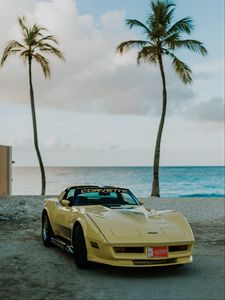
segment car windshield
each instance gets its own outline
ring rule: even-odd
[[[75,201],[75,205],[81,206],[86,205],[98,205],[109,206],[134,205],[140,205],[140,204],[136,198],[130,191],[126,189],[110,188],[83,188],[85,189],[80,189],[76,190]]]

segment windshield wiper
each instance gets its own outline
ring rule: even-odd
[[[134,205],[130,204],[109,204],[105,205],[102,205],[110,208],[116,208],[121,209],[125,208],[123,209],[132,209],[135,207],[133,206],[138,206],[134,204]]]
[[[103,206],[110,207],[110,208],[113,207],[119,207],[125,204],[102,204]]]

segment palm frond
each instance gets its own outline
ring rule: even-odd
[[[148,35],[146,36],[150,36],[151,34],[151,32],[147,26],[141,22],[135,19],[128,19],[127,18],[126,23],[129,27],[131,30],[133,27],[137,27],[143,29],[144,33]]]
[[[176,5],[172,2],[170,1],[159,0],[155,1],[151,1],[150,5],[152,13],[149,14],[149,16],[147,20],[147,24],[149,24],[152,33],[153,32],[161,32],[161,34],[165,31],[166,31],[172,20],[175,8]],[[162,29],[163,27],[164,31]]]
[[[30,28],[29,32],[33,39],[37,38],[38,37],[44,38],[42,37],[44,37],[42,33],[42,31],[47,31],[47,29],[43,27],[41,27],[36,24],[35,24]]]
[[[12,40],[11,43],[12,43],[12,47],[20,49],[24,48],[25,49],[26,48],[25,45],[22,44],[15,40]]]
[[[141,48],[145,46],[150,44],[150,42],[149,41],[137,40],[132,40],[124,42],[123,42],[120,44],[118,46],[116,50],[118,52],[121,54],[123,54],[125,52],[129,51],[130,49],[137,48]]]
[[[30,46],[28,47],[32,47],[35,46],[38,40],[39,39],[43,37],[43,33],[42,35],[40,28],[35,24],[30,28],[29,28],[27,37],[24,39],[26,44]]]
[[[45,27],[41,27],[41,26],[35,23],[32,27],[34,32],[41,33],[41,31],[48,31]]]
[[[171,53],[167,53],[171,56],[172,60],[172,64],[174,69],[176,73],[185,84],[191,84],[192,82],[192,76],[191,78],[192,73],[191,69],[183,62],[177,58],[174,54],[170,52]]]
[[[44,75],[46,78],[50,78],[51,74],[49,62],[44,56],[38,53],[37,53],[33,55],[33,57],[37,63],[39,63],[41,65]]]
[[[169,26],[169,25],[171,22],[172,21],[175,9],[176,8],[171,8],[173,9],[168,10],[168,12],[166,12],[165,17],[164,16],[163,20],[166,25],[166,27]],[[167,9],[171,7],[177,6],[174,4],[169,4],[171,5],[167,5]]]
[[[52,54],[63,60],[65,60],[64,54],[59,49],[48,43],[44,43],[38,42],[36,46],[32,49],[35,50],[37,50]]]
[[[22,58],[23,63],[26,63],[27,62],[30,55],[30,50],[28,49],[25,50],[20,53],[21,60]]]
[[[42,52],[48,53],[52,54],[56,56],[60,59],[64,60],[65,62],[65,58],[63,53],[58,49],[53,47],[49,48],[47,47],[43,47],[42,49],[42,46],[39,50]]]
[[[5,47],[1,61],[1,65],[3,66],[3,65],[6,60],[10,55],[15,54],[21,51],[26,47],[15,40],[10,40],[12,41],[9,41],[6,47]]]
[[[26,39],[28,35],[28,29],[26,24],[26,20],[25,16],[22,16],[18,18],[19,25],[20,25],[21,32],[24,38]]]
[[[59,44],[55,36],[53,35],[50,35],[46,36],[42,37],[44,38],[39,39],[38,43],[39,42],[42,42],[48,40],[46,41],[51,41],[57,44]]]
[[[172,26],[168,31],[167,34],[170,35],[176,33],[185,33],[190,34],[191,32],[194,28],[193,22],[192,18],[188,17],[185,17],[178,21],[174,24]]]
[[[153,64],[157,64],[158,60],[158,49],[156,47],[148,46],[150,47],[145,47],[138,52],[137,59],[137,63],[140,64],[142,62],[148,62]]]
[[[171,44],[173,50],[177,48],[185,48],[196,53],[198,53],[204,56],[208,55],[207,54],[207,49],[204,47],[202,42],[195,40],[178,40],[174,41],[172,45]]]
[[[180,34],[177,32],[175,32],[169,35],[166,35],[166,37],[162,39],[162,43],[163,45],[167,45],[168,48],[172,48],[174,43],[174,41],[176,41],[180,39]]]

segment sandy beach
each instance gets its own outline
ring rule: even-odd
[[[179,268],[151,268],[130,270],[99,265],[94,265],[88,270],[81,270],[77,269],[71,256],[56,247],[47,249],[42,246],[41,235],[41,214],[44,198],[37,196],[13,196],[0,199],[0,216],[1,246],[0,250],[1,262],[1,272],[0,295],[1,299],[62,299],[117,299],[148,299],[151,293],[151,299],[165,299],[220,300],[224,299],[224,198],[151,198],[145,199],[145,207],[159,210],[170,209],[180,211],[188,220],[192,227],[196,240],[193,263]]]

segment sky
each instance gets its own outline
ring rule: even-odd
[[[51,80],[46,80],[39,66],[33,65],[33,79],[37,116],[40,149],[46,166],[151,166],[153,162],[155,142],[160,118],[162,101],[162,84],[158,67],[147,64],[136,65],[136,50],[121,56],[114,51],[120,42],[135,38],[144,38],[139,30],[129,30],[125,23],[125,18],[135,18],[145,22],[149,6],[149,1],[131,0],[25,0],[0,0],[0,57],[8,40],[21,38],[17,22],[18,16],[25,15],[29,24],[36,22],[46,28],[58,38],[60,48],[64,53],[66,58],[65,62],[49,56],[52,70]],[[189,15],[194,19],[195,28],[192,37],[203,42],[208,50],[208,57],[202,57],[184,50],[178,52],[177,56],[188,64],[193,72],[193,84],[186,86],[179,80],[171,67],[170,61],[164,60],[168,92],[168,108],[162,140],[160,165],[165,166],[199,166],[224,165],[224,0],[176,0],[175,21]],[[13,146],[13,158],[16,162],[15,166],[39,166],[33,146],[32,124],[29,100],[28,69],[17,56],[10,58],[0,70],[0,144]]]

